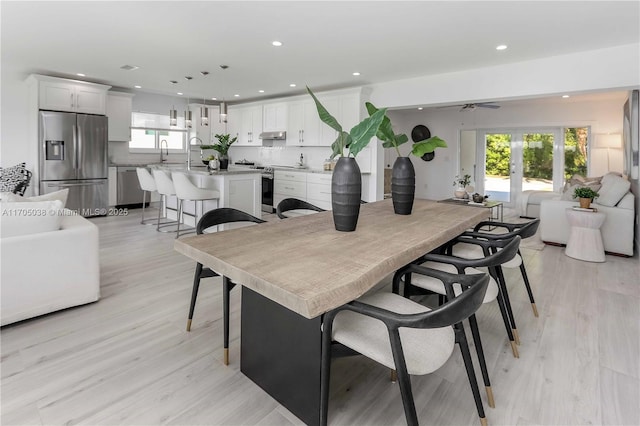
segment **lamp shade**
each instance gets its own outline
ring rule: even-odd
[[[618,149],[622,148],[622,139],[621,134],[616,133],[614,134],[596,134],[594,141],[594,148],[611,148]]]

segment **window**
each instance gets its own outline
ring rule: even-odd
[[[132,115],[131,140],[129,143],[129,150],[132,152],[158,152],[161,147],[174,152],[184,152],[186,145],[186,138],[187,132],[184,128],[184,119],[179,118],[177,127],[172,129],[169,125],[169,119],[168,115],[133,112]]]

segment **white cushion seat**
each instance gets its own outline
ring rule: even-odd
[[[411,284],[418,287],[434,292],[438,294],[446,295],[445,287],[441,280],[426,275],[418,274],[412,274],[411,279]],[[443,271],[454,274],[458,274],[457,269],[454,265],[443,263],[428,261],[421,264],[420,266]],[[496,299],[499,291],[497,284],[493,277],[490,276],[488,286],[482,303],[488,303]],[[474,268],[465,268],[465,274],[483,274],[484,272]],[[453,286],[455,296],[461,295],[462,291],[460,284],[455,283]]]
[[[395,368],[387,327],[380,320],[351,311],[341,311],[336,316],[333,324],[332,335],[334,340],[362,354],[391,369]],[[447,361],[452,353],[455,345],[454,333],[452,327],[448,327],[429,329],[399,328],[399,332],[407,368],[409,374],[422,375],[435,371]],[[402,314],[420,313],[430,311],[430,309],[403,297],[390,293],[377,293],[363,297],[357,300],[367,304]]]
[[[484,253],[481,247],[474,244],[470,244],[460,243],[453,246],[453,253],[455,256],[467,259],[480,259],[485,257]],[[516,253],[513,259],[512,259],[500,265],[503,267],[510,268],[518,268],[522,263],[522,259],[520,255]],[[502,250],[499,247],[498,250]]]
[[[176,196],[179,200],[178,211],[178,220],[177,237],[180,236],[180,224],[184,211],[184,200],[190,200],[195,202],[199,201],[212,200],[219,200],[220,196],[220,192],[214,189],[201,188],[192,183],[188,176],[186,174],[178,172],[172,172],[171,176],[175,190]],[[197,223],[197,208],[196,208],[193,215]],[[204,205],[202,209],[202,214],[204,214]]]

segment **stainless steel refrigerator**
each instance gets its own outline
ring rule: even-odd
[[[106,215],[108,206],[108,167],[107,163],[108,153],[107,133],[108,129],[106,116],[47,111],[39,111],[39,122],[40,193],[44,194],[68,188],[69,192],[66,207],[84,216]]]

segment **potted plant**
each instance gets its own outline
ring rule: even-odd
[[[589,208],[593,198],[597,198],[599,196],[598,192],[594,191],[591,187],[579,187],[575,188],[573,198],[579,198],[580,206],[582,208]]]
[[[395,213],[406,215],[411,214],[415,193],[415,170],[409,157],[402,156],[398,147],[407,142],[408,138],[406,134],[395,134],[392,127],[390,119],[385,115],[383,120],[378,129],[376,136],[381,141],[384,148],[394,148],[398,156],[395,161],[392,172],[392,197]],[[434,136],[421,141],[417,141],[412,147],[411,154],[421,158],[426,154],[434,152],[437,147],[447,147],[446,142],[438,137]],[[380,111],[371,103],[367,101],[366,106],[368,113],[372,116]]]
[[[385,116],[386,109],[381,110],[364,119],[347,133],[340,124],[326,109],[320,102],[308,86],[308,92],[314,100],[320,120],[338,132],[338,136],[331,146],[332,150],[331,158],[340,157],[334,169],[332,177],[332,209],[335,228],[339,231],[354,231],[356,227],[359,213],[361,196],[361,176],[359,167],[354,157],[363,149],[376,134]]]
[[[232,138],[231,138],[230,134],[216,134],[215,137],[219,143],[211,146],[211,148],[219,153],[218,157],[220,170],[224,170],[228,169],[228,164],[229,160],[228,155],[228,151],[230,147],[233,143],[237,141],[237,136]]]
[[[462,178],[458,174],[455,178],[452,185],[456,187],[454,194],[456,198],[468,198],[467,192],[467,188],[471,181],[471,177],[469,174],[465,174]]]

